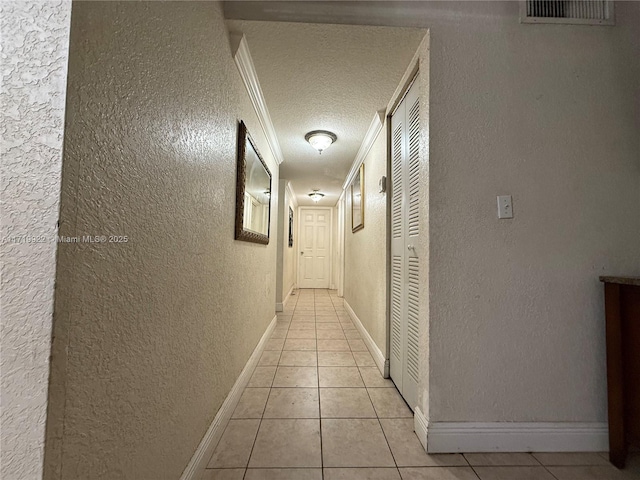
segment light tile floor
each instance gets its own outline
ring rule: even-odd
[[[291,299],[285,311],[278,315],[278,322],[255,371],[208,465],[203,480],[607,480],[640,480],[640,453],[635,453],[627,469],[619,471],[609,464],[604,453],[577,453],[451,454],[427,455],[414,433],[412,413],[390,380],[383,379],[364,343],[335,292],[326,290],[300,290]]]

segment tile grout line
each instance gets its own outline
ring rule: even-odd
[[[313,309],[314,307],[313,321],[315,336],[315,343],[316,370],[317,380],[316,387],[318,395],[318,406],[320,433],[320,440],[321,479],[325,479],[322,434],[322,421],[327,419],[350,420],[348,419],[361,420],[371,420],[376,419],[385,439],[386,444],[394,462],[396,473],[400,479],[404,478],[389,442],[387,435],[382,425],[381,420],[407,418],[407,417],[380,416],[373,403],[370,393],[371,389],[377,390],[388,387],[369,387],[364,380],[362,369],[367,367],[358,365],[355,359],[355,353],[367,353],[365,352],[354,352],[348,341],[349,350],[339,351],[327,350],[326,353],[333,354],[343,354],[349,351],[358,371],[359,377],[363,385],[367,392],[367,397],[372,405],[375,416],[371,417],[332,417],[322,418],[321,398],[319,353],[318,344],[319,340],[317,336],[318,332],[318,326],[325,322],[318,323],[316,311],[317,306],[315,302],[317,297],[314,292],[314,298]],[[284,350],[284,342],[287,341],[289,332],[296,326],[292,320],[295,315],[297,304],[288,316],[283,314],[283,322],[286,321],[286,325],[278,325],[281,328],[285,327],[285,336],[282,347],[278,350],[273,350],[279,352],[279,356],[275,366],[274,376],[272,378],[267,397],[263,406],[261,416],[251,417],[259,420],[258,426],[246,464],[241,478],[246,479],[249,474],[248,470],[262,469],[267,470],[276,470],[280,469],[284,470],[299,469],[315,469],[316,467],[308,466],[288,467],[273,465],[275,466],[258,466],[252,469],[249,466],[264,419],[265,421],[266,408],[272,398],[273,388],[304,388],[302,387],[274,387],[275,377],[278,370],[281,366],[280,364]],[[504,468],[514,467],[535,468],[537,471],[541,466],[545,470],[549,480],[558,480],[563,477],[553,473],[549,468],[558,466],[575,467],[587,467],[596,466],[587,463],[564,465],[546,465],[529,451],[528,455],[533,458],[535,463],[530,465],[513,464],[497,465],[472,465],[465,454],[461,454],[464,464],[459,466],[466,468],[470,468],[476,479],[483,479],[476,469],[485,467]],[[340,467],[341,468],[365,469],[370,468],[376,470],[390,467],[382,466],[375,467],[371,466],[351,467]],[[344,323],[338,319],[340,330],[346,336],[345,326],[352,325],[352,322]],[[327,367],[336,368],[353,368],[353,365],[330,365]],[[229,470],[238,469],[244,467],[221,467],[213,470]],[[353,385],[346,385],[342,387],[326,387],[329,388],[361,388]],[[298,419],[315,420],[315,417],[293,417],[294,419]],[[444,466],[433,466],[436,468],[444,467],[442,468],[456,467],[458,465]],[[243,396],[249,388],[266,388],[264,387],[247,387],[243,391]],[[278,417],[273,420],[288,419],[292,417]],[[238,420],[251,419],[242,417],[243,418],[231,418],[231,420]],[[223,434],[229,429],[229,422],[225,427]],[[302,352],[310,350],[292,350],[292,352]],[[300,311],[305,314],[311,313],[308,311]],[[326,340],[334,341],[338,339],[323,339]],[[325,310],[327,306],[322,306]],[[207,467],[206,470],[212,470]],[[304,306],[308,308],[308,304]]]
[[[368,397],[373,409],[376,416],[375,418],[378,422],[378,424],[381,430],[387,446],[390,453],[396,469],[398,476],[402,477],[401,476],[398,465],[385,432],[382,426],[379,415],[376,409],[365,383],[361,373],[358,367],[358,372],[365,387],[365,391],[367,392],[367,397]]]
[[[473,472],[477,479],[481,480],[480,476],[476,470],[475,470],[474,466],[470,464],[467,459],[467,463],[469,463],[469,466]],[[466,458],[465,459],[466,461]]]
[[[320,401],[320,391],[319,384],[320,380],[319,375],[319,365],[318,350],[317,327],[317,316],[315,313],[315,290],[314,292],[314,331],[316,336],[315,341],[316,349],[315,347],[316,359],[316,380],[318,399],[318,415],[320,450],[320,460],[321,476],[322,480],[324,480],[324,466],[323,455],[322,432],[322,413]]]
[[[473,468],[472,467],[470,463],[464,454],[465,453],[460,453],[461,457],[463,458],[466,463],[466,466]],[[428,454],[425,449],[425,452],[428,456]],[[475,474],[475,471],[474,472]]]
[[[271,385],[269,387],[269,393],[263,409],[262,414],[259,420],[258,428],[256,432],[249,456],[248,457],[243,476],[243,480],[245,480],[248,471],[251,458],[254,450],[264,417],[271,393],[273,385],[279,366],[280,365],[276,365],[274,376],[271,381]],[[285,334],[285,342],[289,331],[291,322],[289,321],[287,325],[287,331]],[[280,350],[280,355],[282,355],[282,350]],[[277,363],[279,364],[279,359]],[[284,348],[284,341],[283,346]],[[295,307],[294,310],[295,313]]]
[[[520,464],[506,465],[471,465],[471,464],[464,453],[462,455],[476,475],[481,480],[480,474],[476,471],[476,468],[488,467],[495,468],[516,468],[520,467],[529,468],[537,468],[541,467],[555,480],[559,480],[557,476],[550,471],[548,467],[553,465],[545,465],[538,459],[533,455],[533,452],[521,452],[528,455],[534,459],[539,464],[535,465],[524,465]],[[569,466],[579,466],[577,465],[566,465]],[[504,453],[510,453],[509,451]]]
[[[529,453],[539,464],[540,465],[556,480],[558,480],[557,476],[553,474],[554,473],[550,471],[548,467],[552,465],[544,465],[533,453]]]
[[[389,451],[394,462],[395,467],[399,477],[402,478],[397,461],[394,454],[388,439],[381,422],[379,414],[374,404],[369,392],[369,388],[366,384],[363,376],[359,366],[356,366],[357,370],[363,384],[368,397],[373,409],[376,416],[376,419],[381,430]],[[344,328],[341,321],[341,325],[344,333]],[[350,349],[351,349],[351,345],[348,341]],[[353,357],[353,349],[351,352]],[[355,362],[355,356],[354,359]]]
[[[559,480],[557,476],[552,472],[548,469],[548,466],[544,465],[545,470],[556,480]]]
[[[317,362],[316,366],[317,370],[318,390],[318,400],[319,414],[320,436],[320,444],[321,466],[321,478],[324,480],[324,461],[322,435],[322,421],[323,423],[321,404],[320,376],[320,372],[318,343],[317,333],[318,333],[317,325],[318,325],[317,319],[317,315],[315,316],[316,348],[316,356]],[[314,292],[314,306],[315,304],[315,290]]]

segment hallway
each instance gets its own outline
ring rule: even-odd
[[[256,369],[209,463],[203,480],[401,480],[555,480],[591,479],[606,480],[630,478],[612,468],[602,454],[451,454],[427,455],[414,434],[412,413],[400,396],[391,381],[382,378],[360,335],[334,290],[299,290],[297,296],[292,296],[285,311],[278,315],[278,322]]]
[[[331,2],[233,1],[183,2],[6,0],[0,6],[3,34],[3,115],[0,328],[0,478],[10,480],[388,479],[393,480],[640,480],[640,416],[634,335],[622,335],[611,318],[627,311],[615,303],[640,281],[640,109],[640,2],[600,0]],[[620,467],[630,443],[634,443],[623,471],[611,467],[606,450]],[[625,279],[618,287],[600,279]]]

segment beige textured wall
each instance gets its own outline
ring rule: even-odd
[[[289,191],[285,191],[284,210],[285,226],[283,234],[284,243],[283,256],[283,300],[287,296],[296,283],[297,261],[298,257],[297,252],[297,233],[296,231],[297,207]],[[289,234],[289,207],[294,211],[294,223],[293,227],[294,233],[294,245],[291,247],[288,246]]]
[[[347,190],[347,196],[345,222],[345,262],[344,299],[350,305],[381,351],[386,355],[386,291],[387,261],[386,232],[387,200],[386,193],[379,193],[378,182],[383,175],[387,175],[386,159],[387,155],[386,128],[385,124],[364,161],[365,171],[364,229],[354,233],[352,231],[352,224],[350,190]]]
[[[606,422],[606,392],[603,290],[598,274],[640,274],[640,64],[640,3],[616,2],[616,27],[518,24],[518,3],[491,2],[478,4],[459,4],[457,14],[433,20],[431,30],[430,232],[430,421],[484,422],[505,421]],[[513,194],[513,220],[497,220],[496,195]]]
[[[71,2],[65,0],[56,2],[24,1],[5,1],[0,3],[0,15],[2,38],[0,109],[0,157],[1,237],[0,260],[1,269],[0,398],[0,476],[9,480],[34,480],[42,478],[54,291],[56,264],[56,236],[59,209],[70,16]]]
[[[419,306],[420,314],[419,336],[420,374],[418,385],[418,405],[425,416],[429,419],[430,363],[431,353],[430,326],[433,319],[430,312],[430,282],[431,262],[430,239],[431,232],[430,217],[431,208],[430,197],[431,180],[430,175],[430,130],[432,119],[430,110],[431,104],[431,91],[430,87],[432,66],[431,61],[431,30],[418,49],[419,82],[421,141],[421,156],[426,160],[421,164],[420,173],[420,222],[421,234],[419,243],[416,247],[420,260],[420,269],[419,273],[421,281],[420,300]]]
[[[339,274],[339,251],[338,220],[339,222],[338,213],[338,203],[332,208],[332,228],[331,249],[332,253],[331,258],[331,270],[330,289],[337,289]]]
[[[517,2],[428,2],[401,24],[430,27],[429,80],[423,93],[431,96],[423,110],[430,122],[428,150],[423,170],[423,225],[429,225],[430,239],[425,237],[419,247],[421,258],[430,258],[430,265],[420,272],[425,281],[421,313],[423,318],[420,405],[431,421],[476,422],[521,421],[606,422],[604,311],[602,288],[596,277],[603,274],[640,274],[640,146],[640,63],[640,3],[616,2],[616,27],[519,24]],[[497,220],[496,195],[513,194],[515,219]],[[354,281],[367,282],[369,277],[352,275],[345,296],[355,303]],[[346,234],[353,258],[358,235]],[[356,266],[347,264],[347,274],[367,268],[359,259]],[[367,250],[367,260],[376,256]]]
[[[268,247],[234,240],[237,123],[243,119],[272,171],[276,187],[278,172],[231,55],[220,5],[213,2],[79,2],[73,3],[60,230],[63,235],[128,235],[128,243],[79,243],[59,246],[53,361],[47,445],[47,479],[178,479],[274,314],[276,245],[275,233]],[[271,232],[276,232],[276,215],[272,215]]]
[[[283,303],[294,286],[296,281],[295,275],[296,269],[296,236],[295,232],[296,206],[287,186],[288,180],[280,180],[278,197],[283,200],[278,206],[278,224],[279,228],[277,266],[276,304]],[[293,210],[294,214],[294,246],[290,248],[288,244],[289,238],[289,210],[290,206]]]
[[[284,280],[283,281],[284,269],[284,261],[283,256],[286,245],[287,239],[283,236],[282,232],[287,232],[287,221],[285,217],[285,208],[286,198],[285,194],[286,188],[286,180],[280,179],[277,186],[278,196],[282,201],[278,203],[275,213],[277,217],[277,226],[279,234],[277,240],[276,271],[276,282],[275,295],[276,310],[281,311],[278,309],[282,308]]]

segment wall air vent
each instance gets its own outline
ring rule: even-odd
[[[613,1],[609,0],[525,0],[521,2],[520,17],[522,23],[545,23],[568,24],[599,25],[614,25],[614,12]]]

